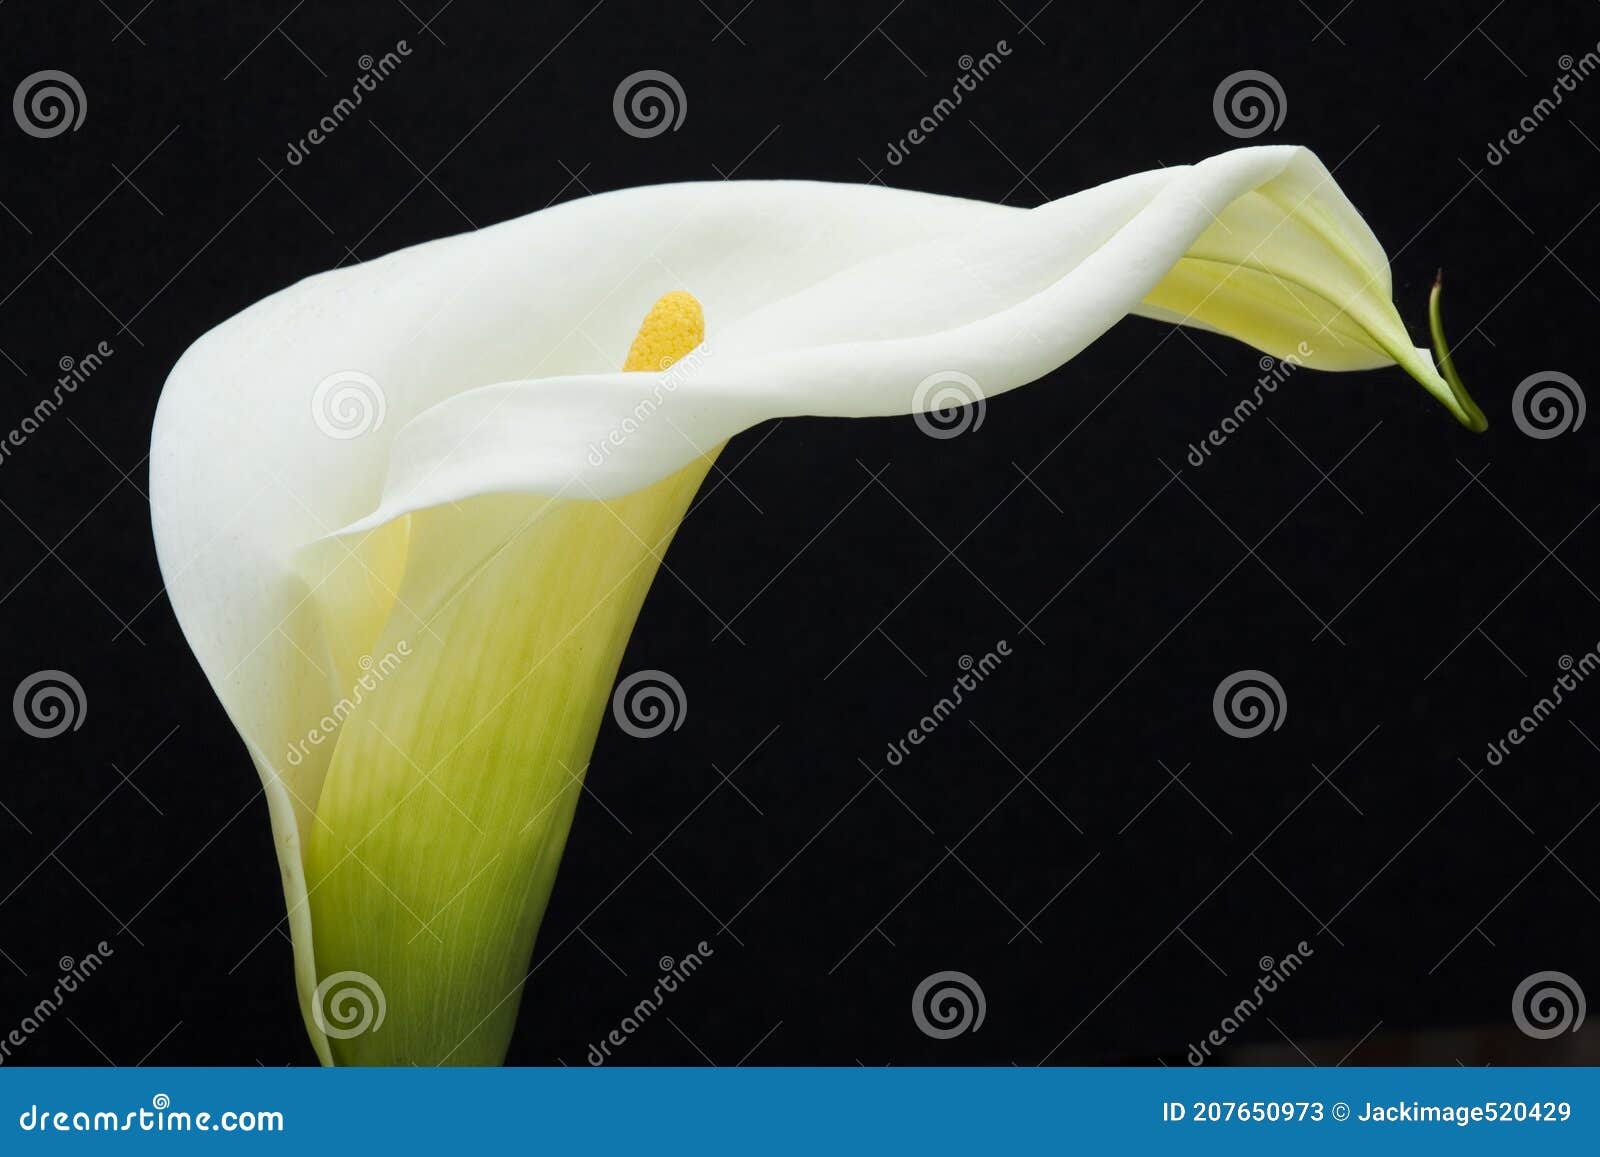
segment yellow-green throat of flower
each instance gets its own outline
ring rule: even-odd
[[[344,721],[306,840],[305,860],[317,984],[301,996],[309,1027],[326,1061],[342,1064],[496,1064],[504,1060],[530,964],[531,949],[549,898],[595,740],[630,633],[660,561],[720,445],[656,484],[617,500],[494,494],[420,512],[374,532],[399,579],[374,654],[406,642],[406,660]],[[663,370],[702,343],[705,323],[699,302],[685,291],[660,297],[643,322],[624,363],[628,371]],[[386,1003],[384,1023],[350,1034],[335,977],[364,976]],[[485,559],[463,575],[446,560]]]

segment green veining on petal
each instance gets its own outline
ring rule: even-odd
[[[602,502],[495,493],[411,514],[404,578],[374,653],[406,656],[344,721],[305,845],[318,988],[312,1010],[338,1064],[499,1064],[510,1042],[537,932],[549,900],[594,744],[629,636],[663,555],[714,457],[714,450],[666,479],[624,498]],[[641,330],[626,368],[664,368],[699,342],[699,305],[685,295],[667,295]]]

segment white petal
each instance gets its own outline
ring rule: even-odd
[[[987,398],[1031,381],[1062,365],[1129,312],[1219,329],[1317,369],[1359,369],[1401,362],[1448,405],[1453,399],[1426,352],[1412,348],[1391,302],[1387,261],[1372,234],[1317,159],[1302,148],[1239,149],[1198,164],[1135,175],[1029,211],[976,215],[959,232],[862,260],[751,311],[725,311],[707,299],[707,343],[701,355],[665,374],[574,374],[498,383],[455,395],[414,420],[394,440],[382,502],[343,530],[368,530],[409,511],[488,492],[520,491],[577,498],[614,496],[639,489],[757,421],[789,415],[872,416],[908,413],[917,408],[919,384],[941,372],[967,375]],[[1152,293],[1188,302],[1184,313],[1145,301]]]
[[[661,186],[601,195],[308,279],[258,303],[210,331],[185,354],[168,379],[156,416],[150,459],[153,524],[159,561],[179,623],[261,772],[279,850],[303,995],[314,982],[300,849],[333,744],[324,742],[296,765],[286,759],[290,744],[310,733],[346,686],[335,674],[355,646],[334,608],[360,601],[343,596],[363,582],[379,590],[398,587],[381,546],[333,544],[319,556],[302,548],[372,510],[380,499],[394,435],[433,405],[474,386],[543,374],[611,370],[625,353],[639,321],[659,295],[690,284],[720,319],[732,319],[863,259],[1012,213],[994,205],[861,186],[774,182]],[[324,434],[313,406],[320,382],[353,371],[373,383],[368,432],[344,440]],[[307,1024],[320,1052],[326,1047],[319,1029]]]
[[[399,589],[405,523],[359,540],[333,537],[340,529],[373,529],[423,507],[497,491],[581,497],[625,494],[669,473],[737,431],[766,418],[794,414],[883,415],[910,412],[924,378],[952,370],[971,376],[990,397],[1051,372],[1130,311],[1224,330],[1273,351],[1305,332],[1319,339],[1307,365],[1346,369],[1396,359],[1435,390],[1431,360],[1411,348],[1390,302],[1384,252],[1317,160],[1301,149],[1264,147],[1138,175],[1030,211],[874,187],[794,182],[734,182],[665,186],[605,194],[312,278],[266,299],[209,332],[175,366],[161,399],[151,446],[151,492],[157,551],[178,620],[261,772],[278,842],[303,994],[314,981],[300,850],[333,744],[288,761],[289,744],[316,729]],[[667,374],[612,373],[651,303],[674,288],[691,291],[706,309],[708,339],[701,356]],[[1314,275],[1308,308],[1272,316],[1250,299],[1262,286],[1208,276],[1206,262]],[[344,388],[369,408],[344,414],[316,410]],[[340,434],[339,418],[355,418],[359,436]]]

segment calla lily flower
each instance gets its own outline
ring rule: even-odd
[[[1322,164],[1306,149],[1271,146],[1129,176],[1030,210],[871,186],[788,181],[673,184],[607,193],[307,279],[248,308],[199,339],[171,372],[156,415],[151,456],[152,518],[160,562],[179,623],[259,772],[276,841],[300,1001],[310,1040],[323,1063],[500,1063],[509,1040],[535,940],[625,644],[663,553],[722,443],[757,422],[786,415],[887,416],[949,405],[928,383],[952,374],[988,398],[1047,375],[1128,314],[1217,331],[1314,369],[1355,370],[1400,365],[1469,428],[1483,428],[1482,413],[1410,338],[1394,306],[1386,253]]]

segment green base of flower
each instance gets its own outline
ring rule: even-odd
[[[706,458],[652,487],[614,502],[558,501],[512,495],[487,497],[411,515],[410,552],[412,559],[489,558],[477,571],[455,581],[424,566],[408,568],[379,651],[407,643],[408,658],[344,723],[307,842],[306,858],[318,985],[309,1015],[329,1037],[333,1061],[340,1065],[499,1064],[509,1044],[536,934],[551,892],[594,743],[628,639],[659,561],[710,463]],[[341,975],[383,995],[383,1021],[366,1005],[342,1004]]]

